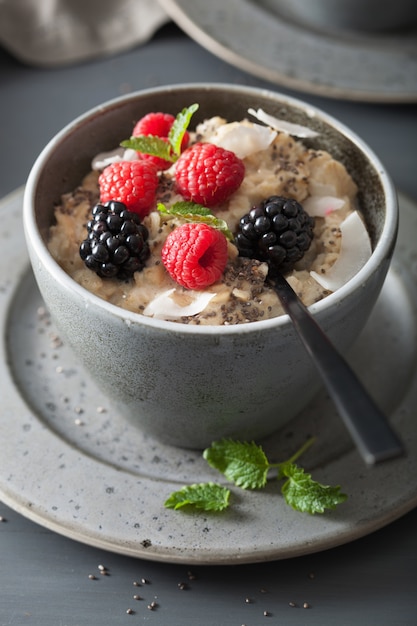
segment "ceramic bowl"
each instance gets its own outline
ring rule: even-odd
[[[246,117],[248,108],[262,108],[276,117],[309,126],[320,133],[317,138],[304,141],[312,147],[325,149],[345,164],[359,187],[359,199],[373,243],[373,255],[359,273],[344,286],[309,308],[340,351],[345,352],[358,336],[374,305],[387,273],[396,237],[398,213],[395,191],[381,162],[363,141],[337,120],[304,102],[267,90],[218,84],[189,84],[156,88],[130,94],[103,104],[81,116],[56,135],[44,149],[33,166],[26,187],[24,202],[24,225],[32,267],[42,295],[65,341],[71,346],[77,358],[128,420],[151,436],[171,445],[199,449],[222,437],[259,440],[282,426],[307,404],[321,385],[315,371],[287,315],[273,319],[232,326],[217,327],[189,325],[149,318],[123,310],[93,295],[70,278],[53,259],[47,249],[48,230],[53,220],[54,207],[62,193],[72,190],[89,170],[93,155],[116,147],[122,139],[129,136],[134,122],[147,112],[161,110],[175,114],[190,103],[197,102],[201,105],[192,123],[219,114],[232,121]]]

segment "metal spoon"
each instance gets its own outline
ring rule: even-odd
[[[300,338],[317,368],[323,381],[364,461],[369,465],[404,455],[405,448],[389,424],[386,417],[380,410],[362,385],[353,371],[336,349],[317,323],[289,284],[281,274],[270,268],[268,278],[271,285],[275,290],[285,311],[290,317]]]

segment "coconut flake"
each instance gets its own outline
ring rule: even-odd
[[[172,288],[162,293],[149,303],[143,312],[144,315],[166,320],[175,319],[185,316],[193,316],[203,311],[211,300],[216,294],[212,292],[194,291],[187,291],[187,298],[192,300],[187,305],[181,306],[173,299],[176,289]]]
[[[364,265],[369,259],[372,252],[370,239],[363,221],[357,211],[353,211],[340,225],[341,235],[341,247],[339,257],[332,266],[325,274],[321,274],[311,271],[310,274],[322,287],[331,291],[335,291],[349,281]]]
[[[260,121],[277,130],[278,131],[282,131],[294,136],[302,138],[312,138],[317,136],[320,134],[305,126],[293,123],[277,118],[266,113],[263,109],[259,108],[256,110],[249,107],[248,112]]]
[[[101,170],[112,163],[116,162],[125,161],[134,161],[139,159],[138,155],[136,151],[132,149],[125,149],[121,147],[107,152],[100,153],[93,158],[92,163],[92,170]]]
[[[320,196],[312,195],[302,202],[303,207],[307,213],[311,216],[316,217],[323,217],[333,212],[342,208],[345,204],[345,200],[332,196]]]
[[[217,128],[213,136],[208,139],[209,142],[230,151],[234,152],[238,157],[242,159],[252,154],[268,148],[277,135],[276,131],[264,126],[257,124],[247,125],[236,122],[232,122],[224,125]]]

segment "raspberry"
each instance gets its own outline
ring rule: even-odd
[[[128,210],[138,213],[142,217],[146,216],[151,210],[155,204],[156,192],[158,181],[157,171],[154,165],[147,161],[138,160],[140,161],[122,161],[113,163],[106,167],[100,175],[98,180],[100,189],[100,202],[103,203],[113,200],[121,202],[125,204]]]
[[[159,112],[153,112],[146,115],[137,122],[133,130],[132,136],[151,135],[164,139],[168,144],[168,136],[171,128],[176,118],[171,114]],[[173,163],[156,156],[152,155],[137,153],[144,159],[148,160],[154,164],[158,170],[164,170],[170,168]],[[189,133],[185,131],[181,145],[181,150],[184,150],[188,146],[189,140]]]
[[[92,210],[92,218],[87,225],[88,237],[80,245],[80,255],[86,266],[104,278],[117,277],[121,279],[129,279],[135,271],[139,271],[143,269],[150,252],[148,242],[148,229],[142,224],[138,214],[128,211],[123,203],[112,201],[105,204],[96,204]]]
[[[181,285],[188,289],[201,290],[219,280],[225,269],[228,257],[227,241],[224,235],[218,230],[204,223],[187,223],[178,227],[168,235],[161,252],[163,264],[173,279]]]
[[[177,190],[186,200],[191,201],[210,207],[223,203],[239,188],[244,178],[245,168],[243,161],[232,152],[210,143],[197,143],[185,150],[178,160],[176,166],[176,180]]]
[[[281,271],[288,271],[292,269],[295,263],[301,259],[309,248],[313,237],[314,218],[310,217],[303,208],[296,200],[278,196],[271,196],[241,218],[239,225],[239,231],[235,238],[235,242],[241,256],[253,258],[269,262],[272,266]]]

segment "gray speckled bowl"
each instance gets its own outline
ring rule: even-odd
[[[123,414],[140,428],[167,443],[188,448],[201,448],[222,437],[262,438],[281,426],[307,404],[320,385],[316,373],[287,316],[230,327],[191,326],[148,318],[123,310],[96,297],[77,284],[61,269],[48,252],[46,242],[55,204],[63,193],[72,190],[89,170],[92,157],[99,152],[109,150],[130,134],[133,122],[149,111],[163,110],[174,114],[195,101],[201,105],[194,122],[220,114],[230,120],[245,118],[248,107],[262,108],[272,115],[312,127],[320,133],[316,139],[305,141],[313,147],[324,148],[345,163],[359,187],[359,199],[366,218],[374,249],[371,259],[354,278],[341,289],[310,307],[311,311],[339,349],[345,352],[362,329],[373,307],[386,275],[396,239],[398,212],[395,191],[383,166],[375,155],[355,134],[331,117],[307,104],[272,91],[244,87],[213,84],[196,84],[155,88],[121,97],[96,108],[77,119],[57,134],[38,157],[27,182],[24,203],[25,232],[34,273],[43,297],[64,337],[105,393],[117,401]]]

